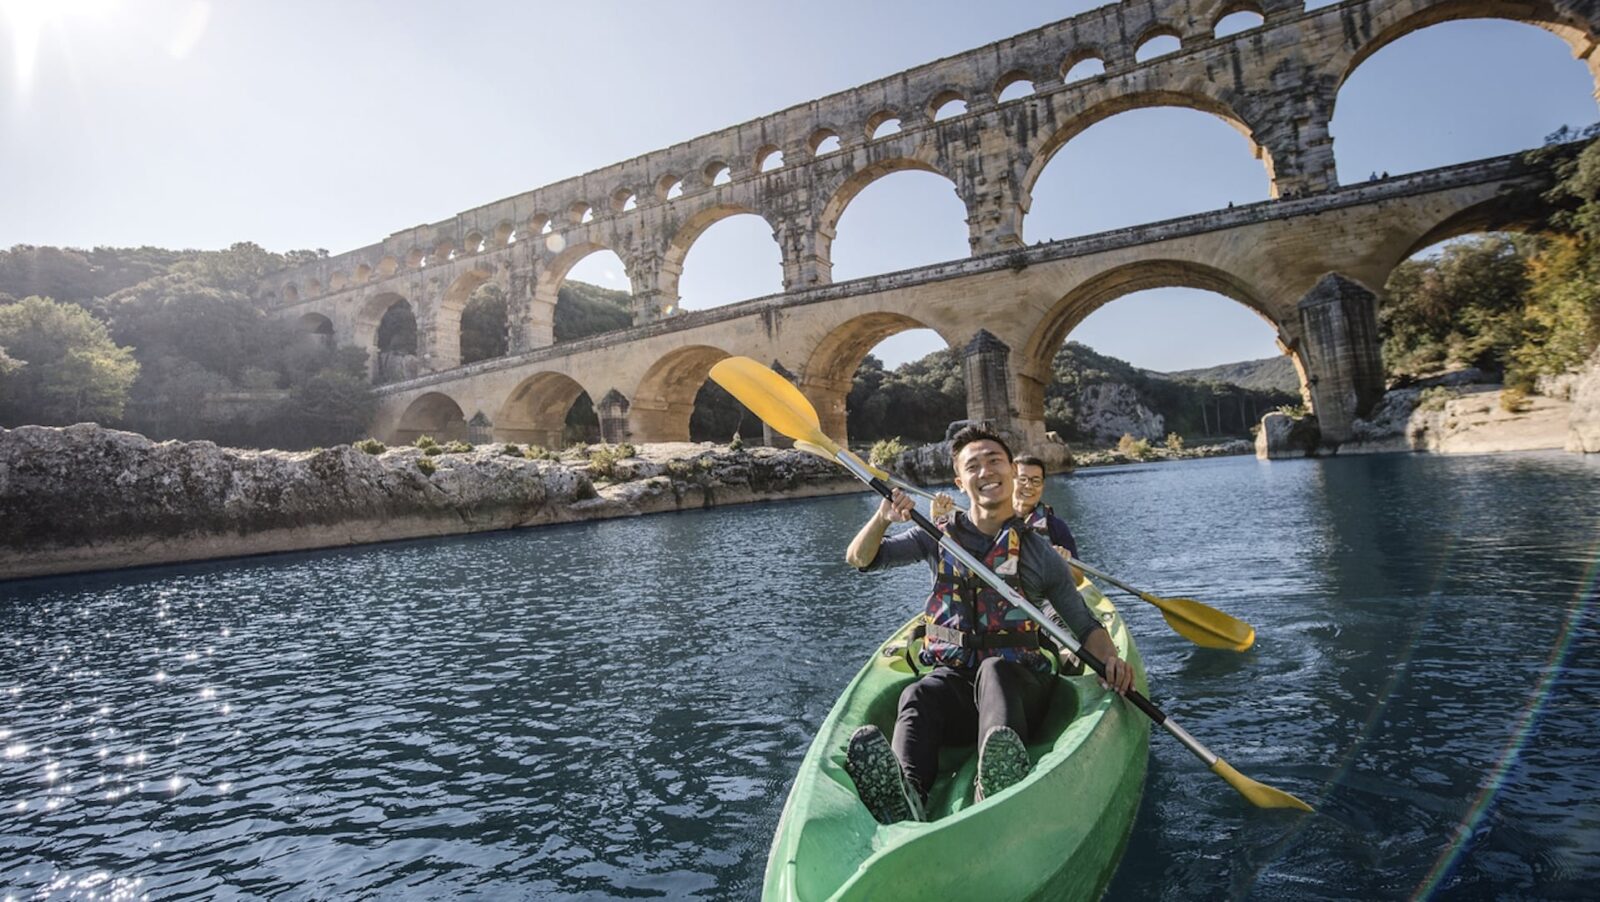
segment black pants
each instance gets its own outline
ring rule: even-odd
[[[1037,727],[1046,707],[1052,675],[995,657],[985,659],[976,670],[960,670],[940,665],[902,691],[892,742],[893,751],[926,797],[938,774],[939,751],[943,746],[973,744],[995,726],[1009,726],[1027,742],[1031,727]]]

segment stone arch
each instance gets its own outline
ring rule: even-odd
[[[865,121],[865,128],[863,138],[869,142],[882,139],[898,133],[903,129],[900,113],[891,109],[882,109],[869,116]],[[877,136],[878,129],[891,121],[898,123],[896,130]]]
[[[953,188],[959,192],[959,182],[948,173],[933,163],[916,157],[903,156],[876,161],[848,175],[830,194],[818,218],[816,252],[820,259],[831,262],[832,245],[839,222],[849,204],[866,188],[874,182],[892,173],[903,171],[923,171],[942,176],[950,181]]]
[[[373,267],[365,263],[361,263],[356,266],[353,274],[353,280],[354,284],[364,284],[372,278]]]
[[[1022,99],[1035,93],[1037,81],[1033,74],[1023,69],[1012,69],[996,80],[992,88],[992,98],[997,103]],[[1002,101],[1001,96],[1018,83],[1026,83],[1028,87],[1028,93],[1014,97],[1009,97]]]
[[[1101,63],[1103,72],[1105,65],[1105,58],[1104,53],[1099,47],[1091,45],[1076,48],[1063,58],[1058,73],[1059,77],[1065,81],[1069,75],[1079,64],[1091,61],[1097,61]]]
[[[703,184],[707,187],[712,187],[729,182],[732,178],[732,167],[722,159],[718,158],[707,163],[702,169]]]
[[[431,325],[432,339],[432,353],[434,369],[447,369],[460,365],[461,355],[461,323],[462,315],[473,292],[493,278],[493,271],[486,266],[480,265],[462,272],[447,287],[433,313],[434,321]]]
[[[550,371],[535,374],[525,379],[512,390],[495,416],[495,440],[536,444],[551,449],[562,448],[567,416],[574,404],[587,393],[582,385],[567,375]]]
[[[1182,50],[1183,37],[1182,32],[1173,25],[1165,23],[1157,23],[1148,28],[1132,43],[1134,60],[1138,65],[1171,55]],[[1152,56],[1142,56],[1147,46],[1158,39],[1168,37],[1177,41],[1180,46],[1176,49],[1162,52]]]
[[[686,219],[669,241],[656,288],[663,305],[674,305],[678,302],[683,265],[693,245],[704,233],[718,222],[735,216],[752,214],[766,218],[759,211],[742,204],[732,203],[717,203],[700,209]],[[770,228],[772,221],[766,220]]]
[[[300,294],[298,286],[294,282],[289,282],[284,284],[281,290],[281,297],[284,303],[291,304],[298,302],[300,298]]]
[[[1379,266],[1385,278],[1373,280],[1381,287],[1387,280],[1387,274],[1401,263],[1421,251],[1441,242],[1475,233],[1498,232],[1535,232],[1544,224],[1543,210],[1530,195],[1497,196],[1466,207],[1446,216],[1420,232],[1397,233],[1381,247]]]
[[[297,319],[297,328],[308,336],[316,337],[330,343],[334,340],[334,327],[331,319],[323,314],[314,312],[304,314]]]
[[[463,240],[462,251],[468,254],[476,254],[488,250],[488,244],[485,233],[476,229],[468,231]]]
[[[368,350],[372,377],[375,383],[393,382],[419,375],[420,369],[422,334],[422,324],[417,321],[415,308],[407,298],[395,292],[379,292],[362,303],[354,319],[353,342],[356,346]],[[416,335],[416,345],[401,349],[380,347],[380,324],[396,308],[410,318]]]
[[[387,278],[392,276],[400,269],[400,263],[397,257],[393,255],[387,255],[380,260],[376,267],[376,271],[379,278]]]
[[[1335,104],[1338,90],[1358,67],[1379,50],[1409,34],[1443,22],[1462,19],[1500,19],[1532,25],[1557,35],[1572,49],[1574,58],[1584,59],[1596,81],[1596,96],[1600,99],[1600,53],[1594,52],[1600,39],[1596,24],[1571,11],[1560,9],[1549,0],[1458,0],[1429,3],[1421,0],[1375,8],[1369,22],[1363,22],[1362,31],[1368,35],[1351,50],[1348,43],[1342,49],[1347,55],[1342,63],[1335,61],[1339,76],[1333,88]]]
[[[375,356],[378,350],[375,345],[376,335],[379,323],[390,308],[398,304],[406,304],[408,309],[414,309],[406,297],[396,292],[384,291],[372,295],[360,303],[353,320],[353,331],[352,340],[355,345],[368,350]]]
[[[400,445],[410,444],[424,434],[440,441],[460,440],[465,442],[469,436],[467,419],[460,404],[448,395],[441,392],[429,392],[412,401],[401,415],[393,435],[393,444]]]
[[[1273,162],[1269,149],[1255,140],[1254,130],[1244,116],[1227,103],[1215,97],[1192,91],[1147,91],[1112,97],[1088,107],[1081,114],[1070,119],[1054,132],[1045,135],[1035,147],[1021,181],[1021,206],[1025,213],[1031,203],[1031,193],[1044,169],[1058,152],[1072,139],[1094,125],[1118,114],[1138,109],[1168,106],[1192,109],[1218,117],[1246,138],[1253,155],[1263,162],[1271,186],[1272,196],[1277,197],[1278,192]]]
[[[495,226],[493,233],[493,246],[502,247],[515,242],[516,226],[508,220],[503,220]]]
[[[1020,421],[1043,424],[1045,390],[1049,383],[1053,358],[1072,331],[1094,311],[1126,295],[1147,289],[1174,287],[1195,288],[1222,295],[1240,303],[1262,317],[1277,332],[1280,347],[1290,354],[1302,382],[1302,392],[1307,398],[1306,368],[1292,340],[1292,334],[1279,322],[1262,292],[1239,276],[1208,264],[1178,259],[1157,259],[1124,264],[1101,272],[1083,281],[1057,301],[1036,326],[1016,361],[1018,388],[1016,404]]]
[[[1265,22],[1265,11],[1258,0],[1233,0],[1219,7],[1211,19],[1211,27],[1207,36],[1219,38],[1261,27]],[[1218,33],[1223,21],[1240,14],[1250,14],[1255,17],[1250,25],[1235,32],[1231,31],[1225,34]]]
[[[405,269],[416,269],[426,265],[427,259],[427,254],[425,250],[413,247],[406,255],[404,262]]]
[[[331,291],[337,291],[342,290],[348,286],[350,282],[349,278],[344,271],[335,271],[330,275],[328,286]]]
[[[629,414],[629,431],[636,440],[648,442],[689,441],[689,422],[694,410],[695,398],[709,376],[710,367],[731,355],[726,351],[709,345],[693,345],[672,350],[654,363],[644,374],[630,400]]]
[[[571,243],[540,266],[533,288],[531,302],[524,321],[510,323],[510,329],[523,331],[528,339],[525,343],[511,342],[512,347],[543,347],[554,343],[554,319],[561,286],[574,266],[593,253],[607,251],[616,254],[631,277],[635,272],[633,262],[623,251],[592,239]],[[508,298],[509,309],[516,310],[517,298]],[[634,285],[634,295],[638,295],[640,286]]]
[[[846,441],[848,416],[847,399],[857,371],[868,353],[885,339],[899,333],[915,329],[933,329],[949,346],[957,343],[946,331],[903,313],[883,311],[856,316],[832,328],[815,347],[802,366],[799,386],[816,407],[824,433],[840,441]]]
[[[957,115],[961,115],[968,111],[969,107],[965,93],[958,87],[951,86],[936,92],[924,106],[923,115],[926,120],[931,122]],[[943,116],[939,115],[950,105],[959,102],[963,107],[963,111],[959,113],[952,113]]]
[[[814,156],[824,155],[837,152],[837,150],[824,151],[820,149],[825,142],[832,140],[842,146],[842,140],[838,132],[832,128],[824,126],[815,129],[807,139],[807,146],[810,152]]]

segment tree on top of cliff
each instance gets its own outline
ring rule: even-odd
[[[139,367],[130,349],[116,346],[105,326],[79,307],[30,296],[17,303],[0,307],[0,346],[7,349],[8,358],[25,364],[0,374],[0,425],[12,426],[26,424],[65,425],[85,421],[115,420],[120,417]]]

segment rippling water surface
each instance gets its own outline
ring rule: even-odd
[[[919,568],[863,577],[842,565],[842,548],[873,502],[845,497],[316,553],[0,585],[0,890],[21,898],[754,897],[788,783],[831,702],[878,641],[920,604],[928,577]],[[1048,497],[1074,524],[1087,560],[1161,594],[1195,596],[1255,624],[1259,645],[1244,656],[1197,650],[1166,630],[1153,608],[1130,607],[1156,701],[1245,773],[1298,794],[1319,808],[1312,817],[1254,811],[1162,733],[1152,737],[1149,781],[1111,898],[1589,897],[1600,872],[1600,687],[1594,583],[1600,543],[1600,461],[1556,454],[1453,458],[1395,456],[1271,463],[1234,459],[1089,471],[1051,479]]]

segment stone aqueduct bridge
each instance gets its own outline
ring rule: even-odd
[[[1382,389],[1374,295],[1396,263],[1434,241],[1482,228],[1518,225],[1505,190],[1531,178],[1513,159],[1503,158],[1339,189],[1329,127],[1339,85],[1370,54],[1411,31],[1451,19],[1491,17],[1527,22],[1559,35],[1600,81],[1600,0],[1352,0],[1306,13],[1300,0],[1148,0],[1109,6],[815,101],[394,235],[382,242],[279,274],[264,286],[283,314],[346,343],[374,349],[379,320],[396,303],[414,309],[425,376],[382,387],[377,435],[400,441],[425,432],[557,444],[567,410],[583,391],[595,400],[606,440],[685,440],[694,398],[714,361],[737,353],[780,364],[818,406],[829,434],[844,436],[845,400],[855,368],[877,342],[903,329],[930,328],[966,353],[969,417],[991,420],[1033,444],[1043,442],[1043,396],[1052,357],[1068,332],[1094,309],[1128,292],[1182,285],[1216,291],[1251,307],[1275,326],[1329,438],[1339,441]],[[1183,106],[1214,114],[1244,133],[1268,171],[1274,201],[1083,238],[1027,247],[1023,229],[1032,187],[1054,152],[1087,127],[1121,111],[1148,106]],[[909,168],[947,176],[967,208],[971,258],[833,285],[829,249],[842,211],[863,188],[888,173]],[[748,212],[766,218],[782,251],[784,294],[673,317],[681,266],[695,239],[720,219]],[[621,257],[634,289],[634,328],[556,345],[552,327],[558,287],[576,262],[599,249]],[[472,291],[492,280],[508,293],[509,355],[460,367],[460,317]],[[1262,14],[1260,27],[1214,39],[1215,22],[1241,9]],[[1179,38],[1177,52],[1136,63],[1136,49],[1159,35]],[[1091,57],[1103,61],[1105,74],[1066,83],[1067,72]],[[1000,93],[1020,79],[1032,83],[1031,95],[1000,103]],[[935,112],[952,100],[965,101],[966,113],[935,120]]]

